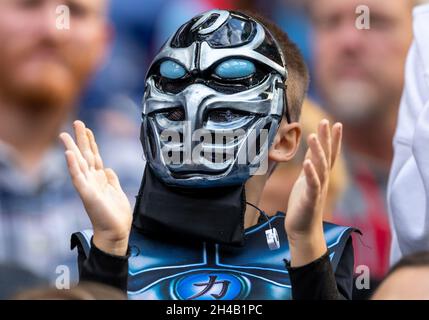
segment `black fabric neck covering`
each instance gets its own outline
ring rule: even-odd
[[[244,216],[246,205],[244,185],[215,188],[182,188],[167,186],[154,175],[151,168],[147,164],[140,189],[136,199],[136,204],[134,210],[133,224],[141,233],[173,239],[193,239],[237,246],[244,246]]]

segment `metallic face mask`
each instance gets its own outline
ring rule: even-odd
[[[181,27],[166,43],[155,58],[148,72],[144,97],[141,138],[147,161],[156,176],[167,185],[180,187],[201,188],[243,184],[251,175],[258,174],[267,163],[267,154],[284,113],[290,123],[285,96],[287,72],[282,51],[272,35],[262,24],[247,16],[231,11],[213,10],[192,19]]]

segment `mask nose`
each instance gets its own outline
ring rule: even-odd
[[[205,102],[210,98],[215,96],[216,92],[212,89],[202,84],[196,83],[187,87],[182,93],[182,103],[185,109],[186,115],[186,120],[189,121],[190,128],[192,132],[202,127],[203,123],[203,117],[205,110]]]

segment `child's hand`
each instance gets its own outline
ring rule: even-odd
[[[321,257],[327,250],[323,229],[323,210],[327,196],[329,181],[329,176],[336,159],[340,152],[342,133],[342,124],[336,123],[331,130],[328,119],[320,122],[317,135],[313,134],[309,135],[308,140],[309,147],[303,165],[303,169],[292,190],[290,195],[287,212],[285,220],[285,227],[288,237],[291,253],[291,266],[294,267],[305,265]]]
[[[115,255],[125,255],[128,247],[128,239],[131,227],[132,217],[132,212],[128,199],[122,190],[117,176],[112,169],[105,169],[96,144],[94,136],[91,130],[86,128],[84,123],[80,121],[74,121],[74,128],[77,145],[69,134],[61,132],[60,137],[65,146],[66,151],[65,153],[69,171],[73,183],[81,198],[94,229],[94,236],[93,240],[96,247],[105,252]]]

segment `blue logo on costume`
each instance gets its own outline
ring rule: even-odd
[[[221,273],[208,271],[208,272],[193,274],[182,277],[175,283],[174,287],[177,298],[184,300],[231,300],[244,298],[248,293],[250,286],[249,280],[241,276],[230,273]]]

